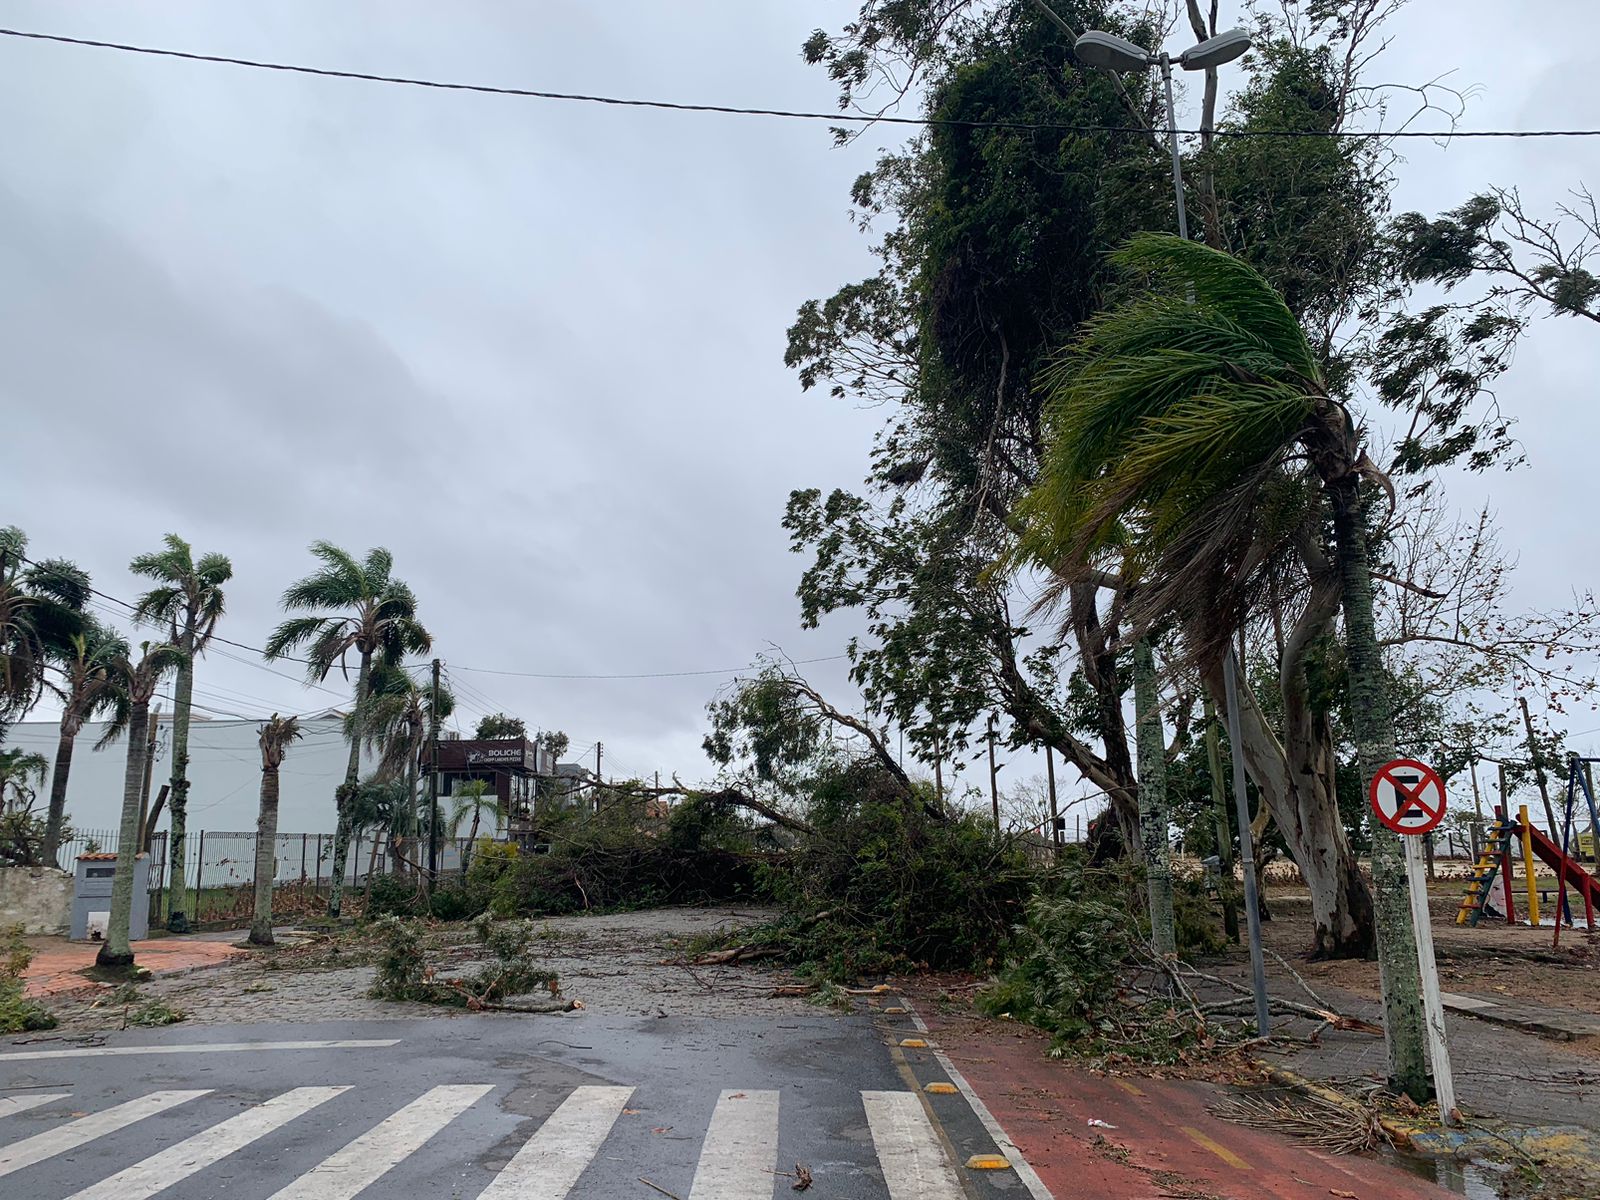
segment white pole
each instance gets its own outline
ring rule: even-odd
[[[1443,1124],[1454,1126],[1456,1105],[1434,949],[1434,943],[1427,898],[1425,865],[1419,835],[1403,835],[1407,884],[1415,931],[1421,979],[1425,1021],[1433,1070],[1434,1085]]]

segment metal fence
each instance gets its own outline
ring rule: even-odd
[[[205,921],[249,916],[255,878],[257,833],[190,829],[185,837],[184,872],[186,910]],[[297,891],[312,896],[327,890],[333,881],[334,834],[278,833],[274,846],[274,892]],[[346,887],[362,887],[368,879],[406,869],[385,834],[357,830],[351,837],[344,874]],[[149,845],[152,921],[164,919],[170,875],[166,832],[153,833]],[[116,853],[121,840],[117,830],[81,829],[62,846],[58,861],[69,869],[78,855],[85,853]],[[441,839],[438,864],[441,874],[459,873],[464,848],[471,846],[471,838]],[[426,860],[426,841],[416,841],[405,857]]]

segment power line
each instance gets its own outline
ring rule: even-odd
[[[617,680],[671,678],[718,675],[723,676],[732,675],[750,669],[750,663],[739,667],[665,672],[601,674],[555,673],[540,673],[480,668],[457,665],[455,669],[474,673],[526,678],[561,680]],[[848,659],[848,655],[841,654],[802,660],[793,660],[790,665],[804,665]]]
[[[1093,134],[1166,135],[1169,130],[1130,126],[851,114],[630,98],[447,81],[327,68],[193,52],[53,34],[0,28],[0,36],[158,57],[304,75],[442,90],[668,111],[791,119],[866,126],[877,124]],[[1333,132],[1318,130],[1268,129],[1240,130],[1218,129],[1210,132],[1216,137],[1390,139],[1598,137],[1600,129],[1486,130],[1418,130]],[[1202,131],[1178,129],[1178,135],[1196,135]]]

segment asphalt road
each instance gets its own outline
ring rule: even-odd
[[[40,1038],[0,1041],[0,1195],[9,1200],[210,1200],[344,1200],[358,1196],[474,1200],[558,1200],[564,1196],[616,1200],[737,1200],[791,1196],[798,1162],[815,1180],[804,1196],[872,1200],[1035,1200],[1018,1169],[969,1170],[968,1157],[1000,1150],[963,1094],[924,1091],[948,1075],[929,1052],[897,1046],[917,1031],[873,1014],[766,1019],[614,1018],[580,1014],[544,1016],[174,1027],[107,1035],[100,1046]]]

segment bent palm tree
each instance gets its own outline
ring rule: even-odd
[[[469,866],[472,852],[478,838],[481,816],[486,810],[493,815],[497,829],[505,814],[500,796],[490,790],[490,783],[481,779],[472,779],[458,785],[453,796],[455,803],[448,820],[449,835],[453,839],[458,838],[461,824],[471,814],[471,826],[466,845],[461,855],[461,870],[464,875]]]
[[[64,678],[55,688],[62,702],[57,751],[53,765],[45,835],[41,858],[48,865],[55,865],[63,830],[69,777],[76,738],[85,723],[107,713],[120,714],[127,702],[118,665],[130,655],[127,641],[119,634],[86,613],[83,631],[73,636],[66,647],[54,656]]]
[[[170,819],[169,856],[171,867],[167,929],[179,933],[189,932],[189,920],[183,908],[185,895],[184,860],[188,788],[188,740],[191,721],[195,657],[204,652],[224,611],[223,585],[232,577],[231,561],[224,555],[212,552],[195,559],[190,545],[175,534],[165,535],[165,550],[136,557],[130,564],[131,572],[156,581],[158,585],[138,598],[134,619],[159,622],[168,626],[170,642],[186,655],[178,670],[174,698],[172,745],[173,754],[169,804]]]
[[[28,538],[15,526],[0,529],[0,727],[31,708],[44,690],[46,665],[51,652],[65,645],[81,629],[90,594],[88,575],[73,563],[61,559],[34,563],[26,557]]]
[[[408,585],[392,577],[393,557],[386,549],[372,548],[362,562],[327,541],[316,541],[310,548],[323,567],[286,590],[281,600],[284,610],[323,614],[288,618],[274,630],[265,647],[265,658],[279,659],[304,646],[309,680],[320,684],[337,665],[348,679],[348,658],[354,653],[358,663],[351,723],[346,727],[351,749],[345,779],[335,793],[337,817],[329,916],[339,916],[351,829],[349,811],[358,790],[362,733],[366,726],[370,677],[378,655],[398,661],[408,654],[423,654],[431,648],[431,637],[416,618],[416,599]]]
[[[262,765],[254,876],[254,898],[252,926],[247,940],[253,945],[273,946],[272,923],[273,886],[276,872],[276,846],[279,800],[279,771],[290,743],[301,736],[296,717],[280,718],[275,712],[271,719],[262,725],[258,736]]]
[[[148,745],[149,705],[164,675],[180,666],[184,655],[172,645],[145,643],[141,647],[141,656],[136,663],[125,655],[116,665],[127,697],[126,709],[112,723],[99,743],[102,747],[124,732],[129,736],[118,847],[107,932],[96,959],[96,966],[125,969],[134,963],[129,934],[133,897],[134,856],[140,851],[139,827]],[[148,895],[139,900],[148,904]]]
[[[1175,619],[1199,663],[1215,663],[1286,548],[1307,537],[1331,507],[1334,557],[1344,617],[1352,722],[1360,769],[1368,779],[1395,753],[1395,735],[1375,634],[1361,479],[1381,476],[1367,459],[1352,415],[1330,392],[1307,338],[1280,296],[1249,266],[1225,254],[1171,236],[1142,234],[1114,256],[1119,265],[1148,275],[1149,286],[1093,321],[1048,375],[1048,444],[1039,481],[1019,505],[1025,555],[1070,580],[1086,577],[1114,550],[1134,590],[1128,609],[1134,637]],[[1426,1093],[1424,1031],[1413,929],[1397,836],[1379,829],[1374,836],[1375,909],[1392,1078],[1415,1098]]]
[[[402,666],[384,659],[375,664],[370,682],[368,707],[363,735],[369,747],[380,754],[375,778],[381,781],[398,780],[403,783],[405,800],[393,833],[394,849],[402,864],[409,862],[405,857],[407,845],[419,835],[417,788],[420,758],[428,744],[432,721],[448,718],[454,709],[453,694],[441,686],[436,697],[433,687],[419,684]]]

